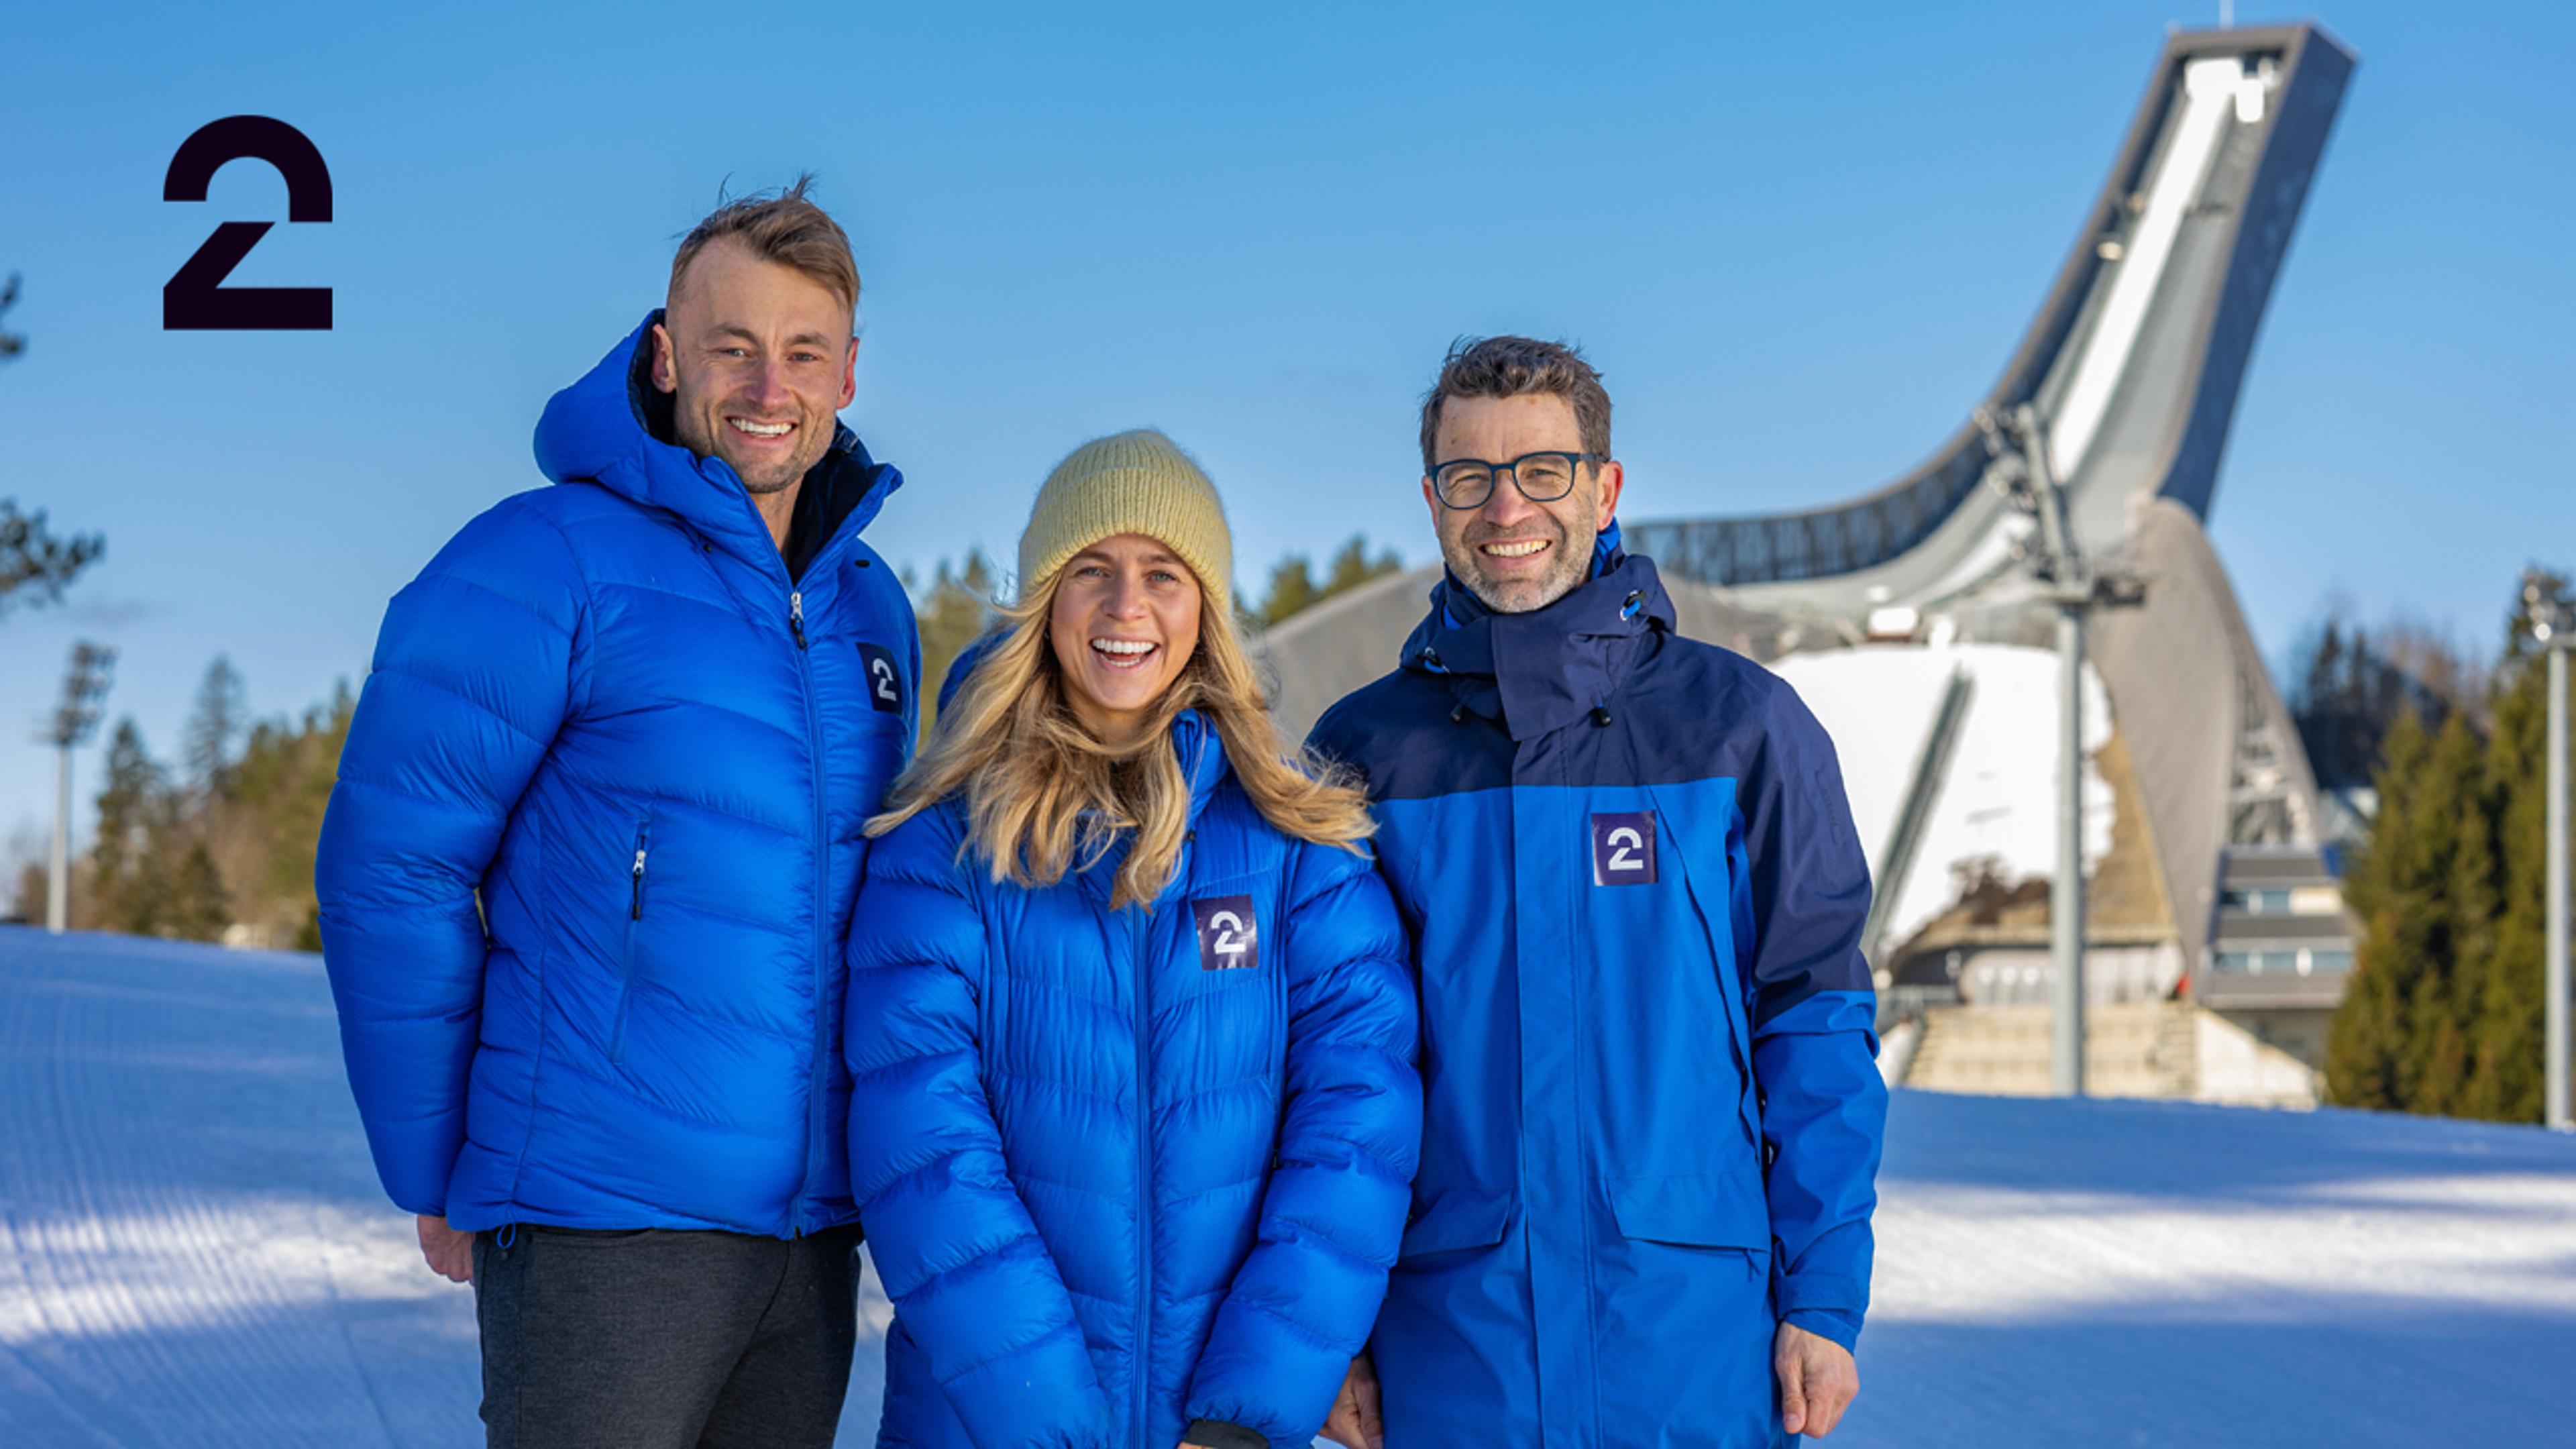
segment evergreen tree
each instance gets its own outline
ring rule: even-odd
[[[1326,595],[1313,576],[1310,560],[1302,554],[1289,554],[1273,567],[1263,598],[1252,616],[1261,628],[1272,627],[1317,602]]]
[[[2496,696],[2496,729],[2486,763],[2497,850],[2496,913],[2489,927],[2474,1020],[2475,1072],[2473,1089],[2459,1108],[2460,1114],[2502,1121],[2541,1121],[2545,1085],[2543,1023],[2545,1007],[2545,800],[2542,785],[2546,764],[2544,669],[2522,660],[2508,666],[2513,678]]]
[[[195,841],[182,854],[172,875],[157,925],[159,934],[200,941],[219,941],[231,919],[229,897],[211,853],[203,841]]]
[[[1385,575],[1401,571],[1402,563],[1391,549],[1370,555],[1364,535],[1354,535],[1332,556],[1322,582],[1317,581],[1310,561],[1302,554],[1287,554],[1273,569],[1261,604],[1248,612],[1249,620],[1259,628],[1271,628],[1317,603]]]
[[[2441,925],[2437,894],[2443,871],[2417,822],[2423,815],[2432,742],[2411,710],[2400,717],[2387,742],[2388,761],[2379,778],[2380,806],[2370,840],[2350,861],[2344,883],[2348,903],[2365,925],[2344,1000],[2329,1025],[2326,1058],[2326,1094],[2330,1102],[2393,1111],[2406,1103],[2410,1086],[2401,1068],[2418,978]]]
[[[2487,771],[2487,742],[2457,714],[2442,727],[2429,767],[2433,815],[2423,822],[2446,853],[2446,881],[2438,903],[2446,920],[2439,944],[2430,950],[2418,981],[2408,1110],[2437,1115],[2463,1115],[2474,1097],[2479,1013],[2485,982],[2495,951],[2495,919],[2498,907],[2497,864],[2494,849],[2494,800]]]
[[[100,923],[112,929],[148,934],[156,923],[162,882],[157,859],[158,838],[170,813],[166,773],[150,756],[141,733],[131,716],[120,720],[111,737],[106,763],[106,782],[96,800],[98,824],[93,850],[93,886]]]
[[[56,536],[49,529],[44,511],[21,512],[14,499],[0,498],[0,616],[21,602],[35,607],[58,601],[71,580],[103,555],[104,539],[97,535]]]
[[[2466,687],[2467,670],[2443,640],[2418,626],[2394,625],[2374,637],[2372,631],[2348,620],[2338,610],[2309,632],[2292,660],[2288,707],[2319,784],[2336,789],[2369,782],[2382,762],[2383,742],[2403,710],[2414,708],[2428,730],[2436,730],[2454,709],[2475,709],[2475,691]]]
[[[916,597],[916,616],[921,646],[920,737],[926,740],[936,718],[938,693],[953,662],[973,640],[992,626],[995,572],[979,548],[970,550],[960,569],[941,560],[930,588]]]
[[[1401,561],[1392,550],[1383,550],[1371,557],[1363,535],[1353,535],[1335,554],[1322,590],[1323,597],[1330,597],[1357,587],[1376,578],[1401,571]]]
[[[249,726],[244,678],[221,654],[208,667],[197,694],[194,709],[183,733],[183,757],[190,787],[209,794],[224,794],[237,748]]]
[[[2344,1105],[2522,1121],[2539,1120],[2543,1094],[2542,1056],[2546,741],[2542,674],[2525,616],[2519,608],[2501,661],[2487,682],[2449,681],[2449,699],[2487,701],[2493,730],[2479,729],[2467,704],[2458,704],[2430,738],[2410,697],[2385,741],[2380,813],[2346,877],[2347,899],[2363,926],[2345,999],[2329,1027],[2326,1068],[2327,1099]],[[2310,674],[2345,679],[2341,698],[2367,708],[2378,702],[2347,665]],[[2356,632],[2350,645],[2335,641],[2345,660],[2368,653],[2366,639]],[[2563,599],[2567,580],[2551,575],[2546,585]]]

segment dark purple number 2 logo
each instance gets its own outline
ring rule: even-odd
[[[276,223],[227,221],[220,223],[164,286],[164,330],[331,330],[333,293],[329,287],[226,287],[223,282]],[[267,116],[236,115],[213,121],[189,136],[172,159],[165,177],[164,201],[205,202],[215,173],[233,160],[262,160],[276,169],[286,182],[290,223],[329,223],[333,214],[332,185],[327,166],[315,145],[294,126]]]

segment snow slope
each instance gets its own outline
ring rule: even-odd
[[[2056,774],[2060,752],[2058,659],[2052,651],[2000,644],[1880,645],[1791,655],[1768,666],[1792,685],[1833,739],[1855,823],[1875,881],[1895,895],[1884,939],[1900,943],[1957,902],[1954,866],[1977,857],[1993,857],[2008,883],[2056,873]],[[1912,869],[1904,881],[1888,883],[1884,856],[1952,669],[1966,670],[1973,685],[1946,776],[1932,801]],[[2116,799],[2090,757],[2110,740],[2113,725],[2101,677],[2088,665],[2083,676],[2087,871],[2109,853]]]
[[[2064,1103],[1898,1093],[1883,1184],[1876,1308],[1862,1343],[1863,1397],[1832,1446],[2563,1444],[2572,1440],[2563,1379],[2576,1339],[2576,1141],[2526,1130],[2331,1112],[2286,1114],[2151,1103]],[[343,1083],[327,990],[313,958],[0,928],[0,1446],[470,1446],[480,1442],[471,1296],[420,1267],[406,1220],[380,1199]],[[885,1310],[872,1285],[844,1443],[867,1445],[881,1383],[875,1360]]]

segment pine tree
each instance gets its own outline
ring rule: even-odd
[[[2467,1116],[2476,1094],[2480,1008],[2496,950],[2495,927],[2500,903],[2495,838],[2496,800],[2487,768],[2488,744],[2463,718],[2454,715],[2437,738],[2431,767],[2440,835],[2448,846],[2447,881],[2439,902],[2445,916],[2444,945],[2429,957],[2417,1004],[2415,1073],[2407,1110],[2436,1115]]]
[[[209,666],[201,682],[192,714],[184,730],[183,756],[190,788],[209,794],[225,793],[237,747],[249,727],[244,678],[221,654]]]
[[[919,711],[921,738],[926,740],[936,718],[938,694],[955,659],[994,622],[995,573],[980,549],[970,549],[961,568],[953,568],[945,559],[939,563],[932,586],[915,600],[921,651],[921,707]]]
[[[1314,579],[1310,560],[1302,554],[1291,554],[1282,558],[1273,568],[1262,600],[1253,616],[1262,628],[1272,627],[1324,598],[1324,592]]]
[[[213,857],[203,840],[190,844],[171,875],[168,895],[157,924],[159,934],[200,941],[219,941],[231,919],[230,900]]]
[[[2329,1026],[2326,1069],[2328,1099],[2344,1105],[2524,1121],[2539,1120],[2542,1094],[2545,701],[2528,623],[2518,607],[2504,657],[2484,683],[2448,674],[2427,692],[2453,708],[2429,739],[2411,689],[2384,746],[2380,814],[2346,878],[2347,899],[2364,926],[2345,1000]],[[2384,698],[2371,676],[2339,695],[2371,708]],[[2345,659],[2367,655],[2367,639],[2356,632]],[[2418,648],[2416,658],[2439,664],[2443,652]],[[2489,712],[2493,730],[2483,732],[2471,716]],[[2548,586],[2564,596],[2566,579],[2551,575]]]
[[[1401,569],[1401,561],[1391,549],[1370,555],[1364,535],[1353,535],[1335,552],[1320,583],[1316,578],[1310,561],[1302,554],[1288,554],[1273,568],[1262,603],[1247,615],[1258,628],[1274,627],[1319,602]]]
[[[2543,1112],[2546,832],[2543,781],[2546,756],[2544,670],[2520,664],[2512,684],[2497,691],[2496,730],[2486,762],[2498,850],[2497,912],[2491,926],[2474,1019],[2476,1065],[2473,1091],[2461,1106],[2462,1114],[2502,1121],[2539,1122]]]
[[[1383,576],[1401,571],[1401,561],[1392,550],[1383,550],[1373,556],[1369,555],[1364,535],[1354,535],[1334,555],[1322,591],[1323,597],[1331,597]]]
[[[156,923],[162,885],[157,856],[158,839],[170,811],[166,772],[151,758],[140,731],[131,716],[120,720],[112,735],[107,756],[105,784],[97,798],[98,826],[92,853],[94,890],[100,923],[114,929],[149,934]]]

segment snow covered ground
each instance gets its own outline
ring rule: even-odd
[[[2525,1130],[2336,1113],[2285,1114],[2151,1103],[2068,1103],[1898,1094],[1884,1176],[1876,1307],[1862,1345],[1863,1396],[1833,1446],[2559,1445],[2576,1440],[2564,1383],[2576,1340],[2576,1141]],[[480,1443],[471,1297],[420,1267],[407,1220],[380,1199],[343,1083],[327,991],[313,958],[0,928],[0,1446],[467,1446]],[[843,1442],[866,1445],[880,1387],[872,1338],[864,1338]]]

